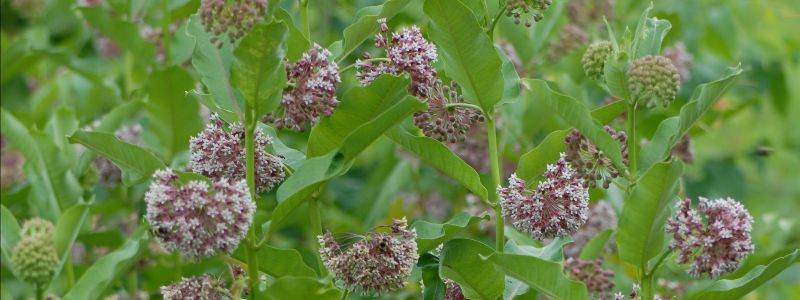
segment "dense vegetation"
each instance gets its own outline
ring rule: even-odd
[[[800,7],[793,1],[711,1],[513,0],[158,0],[3,0],[1,16],[2,178],[1,299],[590,299],[793,299],[800,293],[800,225],[800,121]]]

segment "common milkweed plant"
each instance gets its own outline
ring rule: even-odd
[[[685,166],[696,159],[690,132],[742,76],[742,66],[704,70],[722,76],[688,91],[692,59],[683,43],[662,47],[673,25],[652,15],[652,5],[629,27],[614,19],[612,1],[512,0],[389,0],[359,9],[329,43],[317,31],[331,24],[316,20],[356,9],[313,1],[221,0],[132,2],[83,0],[66,5],[35,0],[11,0],[16,17],[36,27],[14,39],[3,33],[3,80],[23,80],[28,90],[5,93],[13,85],[4,83],[2,118],[3,149],[2,263],[3,299],[150,299],[346,299],[351,298],[460,299],[734,299],[745,296],[798,261],[797,248],[757,265],[745,263],[760,246],[752,234],[756,219],[738,198],[715,195],[688,196],[684,186]],[[5,98],[32,95],[24,107]],[[578,72],[549,74],[546,64]]]

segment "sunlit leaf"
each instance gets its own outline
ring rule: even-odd
[[[123,173],[123,182],[129,186],[147,180],[156,170],[165,168],[165,164],[149,151],[138,146],[121,141],[114,134],[95,132],[88,132],[80,130],[69,138],[71,142],[81,144],[112,161],[115,165],[119,167]]]
[[[261,23],[252,28],[242,39],[234,52],[234,60],[231,67],[231,82],[241,93],[244,98],[255,111],[257,119],[279,106],[283,89],[286,84],[286,72],[284,68],[285,47],[284,43],[287,36],[287,27],[284,22],[274,22],[268,23]]]

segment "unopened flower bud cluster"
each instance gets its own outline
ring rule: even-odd
[[[604,73],[605,62],[613,52],[612,44],[607,41],[599,41],[593,43],[588,47],[581,60],[585,74],[592,79],[598,81],[602,81]]]
[[[578,177],[584,179],[584,184],[588,187],[595,187],[600,182],[603,188],[608,188],[613,179],[621,175],[623,171],[618,169],[614,165],[608,155],[604,153],[593,143],[586,138],[577,130],[573,130],[565,139],[567,150],[565,158],[576,171]],[[628,157],[627,140],[627,135],[622,131],[617,131],[609,126],[605,126],[606,132],[619,143],[623,160],[623,163],[627,164]]]
[[[213,33],[212,41],[217,47],[222,47],[224,35],[233,43],[241,38],[256,24],[262,20],[267,10],[267,0],[201,0],[199,15],[202,23],[206,32]]]
[[[657,56],[647,55],[633,61],[628,71],[628,87],[633,96],[642,100],[649,107],[653,107],[658,105],[667,106],[675,100],[680,86],[680,76],[677,69],[669,59],[663,56]]]
[[[547,10],[552,3],[552,0],[506,0],[506,16],[513,18],[515,24],[520,24],[524,22],[525,27],[531,27],[534,22],[539,22],[544,18],[543,11]]]
[[[20,233],[22,238],[15,244],[11,254],[11,262],[14,268],[16,275],[21,279],[39,289],[44,289],[51,281],[58,267],[60,260],[53,241],[54,235],[54,225],[50,222],[40,218],[34,218],[24,222]]]

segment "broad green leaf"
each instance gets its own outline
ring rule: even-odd
[[[304,277],[293,277],[292,276],[279,278],[269,286],[263,294],[268,299],[284,300],[307,299],[332,300],[339,300],[342,296],[342,292],[338,289],[314,278]]]
[[[593,118],[597,120],[602,124],[606,124],[611,122],[618,117],[627,110],[627,102],[624,100],[617,100],[617,101],[595,109],[591,113]]]
[[[73,143],[79,143],[107,158],[120,168],[123,173],[123,181],[126,185],[130,186],[148,179],[156,170],[165,168],[165,164],[149,151],[138,146],[121,141],[114,134],[95,132],[87,132],[80,130],[68,139]]]
[[[438,300],[443,299],[446,291],[446,286],[439,275],[439,258],[429,253],[423,253],[418,260],[417,267],[421,269],[422,275],[422,279],[424,286],[423,299],[428,300]]]
[[[616,239],[621,259],[638,267],[642,270],[647,270],[647,264],[649,260],[660,252],[663,245],[664,225],[671,212],[671,206],[679,188],[679,180],[683,170],[683,164],[679,161],[674,161],[657,164],[641,176],[625,201],[622,213],[619,220]]]
[[[642,147],[639,162],[640,169],[645,170],[656,162],[663,160],[667,158],[673,146],[713,105],[735,82],[742,72],[741,68],[738,66],[730,71],[725,77],[715,81],[697,86],[694,91],[690,101],[681,108],[679,116],[669,118],[661,122],[651,140],[648,144]]]
[[[298,150],[291,148],[281,141],[278,137],[277,132],[274,128],[269,125],[259,122],[257,125],[257,130],[261,130],[265,133],[272,138],[272,142],[271,146],[274,151],[274,153],[283,157],[283,163],[289,166],[294,169],[297,169],[306,158],[305,154]]]
[[[234,52],[234,60],[231,67],[231,82],[241,93],[244,98],[255,110],[257,119],[279,106],[282,92],[286,84],[286,72],[284,68],[285,47],[284,43],[287,36],[287,26],[282,22],[273,22],[267,24],[261,23],[252,28],[242,39]]]
[[[317,125],[312,129],[309,138],[307,156],[312,157],[318,156],[328,153],[333,150],[345,146],[344,141],[361,127],[381,118],[381,115],[391,111],[392,107],[408,100],[407,87],[410,79],[383,75],[367,87],[355,87],[349,90],[344,96],[334,112],[330,117],[321,119]]]
[[[565,237],[557,238],[548,244],[542,247],[537,247],[529,245],[518,245],[515,241],[511,240],[507,241],[505,246],[506,252],[504,253],[517,254],[536,257],[545,260],[555,262],[561,262],[563,259],[563,247],[567,244],[572,243],[572,238],[566,235]]]
[[[480,180],[480,175],[473,168],[452,152],[442,143],[429,137],[413,135],[398,127],[387,132],[386,135],[396,143],[400,145],[409,152],[413,153],[423,161],[445,174],[456,180],[472,192],[486,200],[488,193]]]
[[[464,294],[468,298],[495,299],[501,296],[504,290],[504,276],[500,273],[496,271],[491,262],[485,259],[495,252],[492,248],[478,241],[467,239],[455,239],[448,242],[444,245],[440,259],[440,277],[451,279],[460,285]]]
[[[0,249],[2,253],[2,260],[3,264],[8,266],[12,270],[14,269],[11,263],[10,257],[14,247],[20,238],[20,225],[13,214],[4,205],[0,205]]]
[[[303,53],[310,49],[311,44],[293,22],[292,18],[287,11],[282,8],[277,8],[273,14],[275,18],[282,21],[287,25],[288,31],[286,42],[286,57],[289,61],[294,62],[301,58]]]
[[[83,274],[72,289],[62,298],[66,300],[98,299],[109,286],[113,282],[119,278],[136,260],[141,249],[147,247],[148,236],[146,225],[143,225],[120,248],[100,258],[88,269]]]
[[[593,260],[598,258],[602,253],[605,246],[613,233],[613,229],[606,229],[593,237],[585,244],[582,250],[580,255],[580,259],[585,260]]]
[[[417,220],[410,226],[417,230],[417,238],[418,252],[424,253],[434,249],[440,244],[448,240],[453,238],[467,229],[471,225],[483,221],[489,220],[489,213],[484,213],[479,216],[474,216],[466,212],[461,212],[446,222],[441,224],[433,223],[423,220]]]
[[[199,108],[198,104],[186,95],[185,91],[191,90],[194,86],[194,81],[186,71],[176,66],[165,70],[152,73],[149,77],[146,88],[149,95],[145,108],[149,121],[146,129],[157,137],[163,147],[163,155],[169,162],[178,153],[188,148],[190,137],[202,129],[202,122],[198,116]]]
[[[715,281],[713,284],[697,292],[688,299],[717,300],[738,299],[743,297],[790,267],[797,264],[800,259],[800,250],[796,249],[790,253],[774,260],[767,265],[760,265],[755,267],[741,277],[734,279],[723,279]]]
[[[273,277],[278,278],[286,276],[315,277],[316,275],[315,271],[304,262],[299,252],[294,249],[281,249],[264,244],[259,250],[257,254],[263,261],[266,260],[267,262],[259,264],[259,270]],[[246,261],[247,257],[243,247],[239,247],[233,256],[242,261]]]
[[[620,146],[603,128],[601,124],[596,120],[592,116],[589,109],[582,103],[565,95],[557,93],[551,89],[544,80],[528,79],[523,82],[535,99],[542,101],[552,108],[568,123],[580,131],[585,137],[591,141],[610,158],[614,165],[620,170],[625,170],[626,168],[622,161]]]
[[[489,257],[489,261],[499,270],[507,275],[522,281],[530,287],[535,289],[555,299],[589,299],[586,287],[583,283],[566,278],[562,270],[562,266],[559,262],[555,262],[528,255],[504,253],[495,253]]]
[[[447,75],[458,82],[462,88],[466,101],[478,105],[487,113],[493,112],[495,105],[503,99],[504,82],[502,68],[502,62],[489,38],[483,30],[472,12],[460,2],[449,0],[427,0],[424,5],[424,13],[431,19],[430,34],[433,41],[437,44]]]
[[[216,105],[207,107],[213,111],[218,110],[222,111],[221,116],[226,115],[230,116],[231,112],[235,113],[242,119],[242,111],[236,91],[230,83],[230,69],[232,62],[232,46],[228,43],[224,43],[220,49],[210,42],[211,35],[205,31],[198,15],[194,15],[188,20],[187,34],[195,39],[196,44],[192,58],[192,65],[199,75],[201,80],[206,87],[213,101]],[[229,122],[238,120],[225,120]]]
[[[425,109],[426,105],[422,102],[411,96],[407,96],[384,111],[374,117],[374,119],[367,122],[357,128],[346,137],[342,143],[339,151],[343,154],[345,162],[351,162],[357,155],[385,133],[410,116],[415,112]]]
[[[133,53],[138,57],[137,62],[152,62],[155,55],[155,48],[153,44],[143,39],[139,31],[139,26],[123,19],[113,17],[103,8],[99,6],[81,6],[77,8],[83,16],[86,21],[91,25],[93,29],[100,31],[105,36],[106,36],[122,47]]]
[[[336,61],[341,61],[351,53],[366,40],[373,37],[379,30],[379,26],[377,22],[378,18],[392,18],[410,2],[410,0],[387,0],[384,4],[376,6],[363,8],[358,13],[359,19],[343,30],[343,37],[344,35],[343,50]]]
[[[270,233],[278,229],[282,221],[325,182],[331,178],[337,175],[340,170],[342,157],[335,152],[331,152],[326,155],[310,158],[303,163],[298,169],[281,184],[277,191],[277,199],[278,203],[272,213],[271,220]]]
[[[72,250],[72,246],[82,227],[89,217],[90,204],[83,203],[75,205],[64,211],[56,223],[55,228],[53,241],[57,252],[58,252],[60,260],[59,267],[57,268],[56,277],[64,265],[67,259],[71,259]]]
[[[648,55],[658,55],[660,52],[662,42],[672,26],[670,22],[663,19],[659,19],[655,17],[649,18],[649,14],[653,8],[652,2],[649,7],[642,13],[640,20],[637,26],[634,42],[634,48],[630,53],[635,53],[634,57],[636,58]]]

